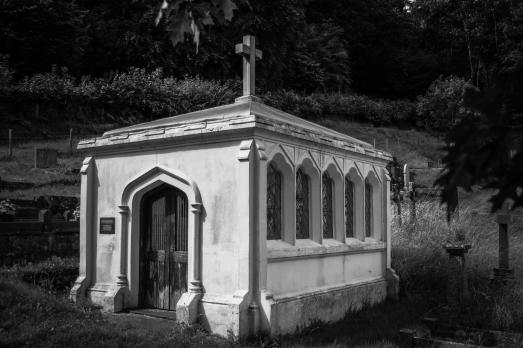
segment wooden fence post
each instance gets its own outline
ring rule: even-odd
[[[70,128],[69,133],[69,154],[72,154],[73,152],[73,128]]]
[[[8,143],[8,156],[11,157],[12,157],[13,152],[12,145],[12,130],[13,129],[9,128]]]
[[[402,216],[401,203],[400,198],[399,196],[396,205],[397,203],[398,220],[398,224],[401,228],[402,224]]]
[[[410,220],[411,224],[415,224],[416,222],[416,209],[415,192],[413,182],[409,182],[409,187],[410,207]]]

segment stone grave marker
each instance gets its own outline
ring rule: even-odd
[[[34,148],[34,168],[47,168],[52,167],[57,165],[57,160],[58,154],[56,149]]]
[[[407,191],[408,189],[408,184],[410,181],[410,175],[408,165],[406,162],[403,167],[403,176],[404,190]]]

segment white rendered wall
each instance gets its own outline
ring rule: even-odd
[[[319,289],[374,280],[384,276],[384,271],[383,266],[385,255],[384,251],[379,252],[324,256],[320,257],[291,259],[283,261],[273,262],[269,261],[267,267],[268,271],[267,278],[267,290],[276,297],[285,297],[310,291],[314,291]]]
[[[239,162],[237,158],[240,141],[227,143],[154,150],[104,157],[95,157],[96,161],[95,187],[98,198],[98,206],[95,212],[96,243],[97,247],[96,276],[96,283],[110,283],[119,272],[119,232],[118,224],[119,216],[118,209],[124,188],[128,182],[141,173],[158,165],[173,169],[183,173],[197,184],[200,190],[203,205],[202,218],[202,269],[201,280],[206,293],[227,294],[245,287],[244,266],[248,265],[248,255],[242,255],[241,251],[243,247],[239,244],[241,234],[248,233],[248,215],[245,215],[240,206],[245,206],[239,198]],[[117,221],[116,235],[99,234],[99,217],[115,217]],[[133,226],[128,235],[137,232],[137,227]],[[137,255],[130,253],[130,257],[139,257]],[[248,254],[248,245],[245,250]],[[129,212],[133,214],[140,212]]]

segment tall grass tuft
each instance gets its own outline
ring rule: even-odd
[[[393,266],[401,277],[402,293],[407,294],[422,293],[434,308],[446,305],[446,288],[448,257],[442,245],[449,242],[471,244],[472,248],[466,255],[466,260],[470,297],[470,301],[461,305],[455,318],[457,324],[491,329],[512,330],[523,330],[523,309],[521,305],[523,298],[523,288],[520,277],[523,258],[521,253],[515,252],[523,247],[522,238],[515,232],[521,229],[522,223],[518,222],[510,226],[511,244],[511,264],[516,270],[516,279],[503,286],[492,279],[492,269],[498,265],[498,226],[495,220],[495,214],[481,213],[488,210],[488,192],[471,194],[460,202],[459,212],[449,224],[446,220],[445,207],[440,205],[438,201],[430,198],[419,199],[416,205],[416,220],[411,220],[410,202],[403,203],[401,219],[403,223],[399,225],[399,217],[395,211],[392,227]]]

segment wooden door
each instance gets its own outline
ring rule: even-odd
[[[140,273],[140,302],[143,307],[171,310],[175,310],[176,304],[182,293],[187,292],[187,235],[188,209],[187,198],[183,192],[170,186],[162,185],[145,196],[142,201],[142,215]]]

